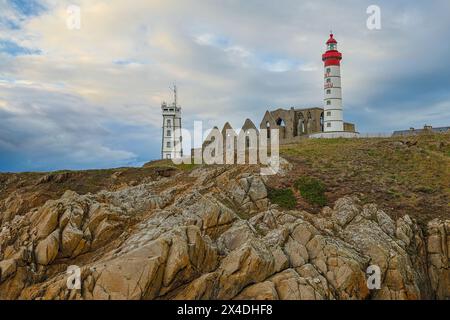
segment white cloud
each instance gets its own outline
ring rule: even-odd
[[[387,106],[373,103],[385,99],[394,91],[386,86],[392,78],[409,79],[428,70],[439,70],[439,58],[448,56],[448,51],[440,43],[436,50],[432,50],[440,33],[445,34],[449,24],[443,17],[448,4],[439,1],[442,10],[429,8],[425,5],[398,5],[385,1],[381,2],[383,29],[372,33],[365,28],[367,3],[299,1],[276,3],[269,1],[165,1],[159,0],[130,2],[124,1],[77,0],[81,10],[82,30],[70,30],[66,28],[67,6],[74,1],[47,0],[45,5],[49,10],[38,16],[20,17],[4,0],[0,0],[2,8],[0,15],[22,26],[17,31],[0,24],[2,36],[28,48],[39,49],[43,54],[11,57],[0,52],[0,112],[8,113],[9,119],[0,119],[2,125],[14,121],[22,131],[0,131],[0,141],[18,142],[13,135],[29,139],[28,147],[37,142],[28,133],[25,126],[30,123],[43,140],[39,144],[45,149],[45,141],[52,141],[50,128],[68,133],[59,145],[51,142],[55,149],[79,149],[81,154],[97,149],[117,160],[132,161],[132,157],[159,157],[160,102],[171,98],[168,88],[175,80],[178,84],[180,101],[183,107],[184,127],[190,128],[194,119],[220,125],[229,120],[236,127],[240,127],[245,118],[251,117],[257,125],[267,107],[280,107],[322,105],[323,79],[321,57],[330,27],[334,28],[344,58],[342,63],[344,104],[348,111],[344,117],[351,118],[355,113],[360,130],[375,117],[383,130],[396,129],[397,124],[388,120]],[[87,129],[85,124],[95,121],[85,139],[91,139],[96,148],[76,143],[76,133]],[[69,126],[54,126],[66,112],[78,122]],[[115,146],[110,140],[117,135],[124,140],[126,135],[131,139],[128,145]],[[92,153],[101,164],[107,166],[106,158]],[[149,134],[148,145],[142,146],[145,134]],[[366,108],[377,109],[375,115],[365,112]],[[445,103],[446,96],[442,96],[437,103]],[[420,114],[418,106],[410,114]],[[411,53],[415,53],[412,66]],[[40,111],[40,117],[32,121]],[[114,127],[106,129],[106,123]],[[400,80],[394,85],[402,86]]]

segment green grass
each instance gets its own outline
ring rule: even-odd
[[[156,160],[148,163],[144,165],[144,168],[149,168],[168,169],[175,168],[182,171],[190,171],[199,166],[199,165],[193,163],[184,164],[186,163],[177,164],[173,164],[172,160],[168,160],[164,159],[165,160]]]
[[[332,204],[338,198],[347,195],[357,195],[366,201],[375,203],[399,216],[406,214],[426,220],[438,216],[448,216],[448,209],[450,202],[450,134],[426,134],[410,137],[367,138],[353,139],[310,139],[294,144],[281,146],[280,154],[293,164],[294,170],[279,184],[294,185],[296,180],[304,176],[312,177],[323,183],[326,187],[328,204]]]
[[[294,186],[300,193],[303,199],[304,199],[309,203],[313,205],[317,205],[322,206],[326,205],[327,201],[325,194],[326,189],[322,182],[315,178],[306,176],[303,176],[295,181]]]
[[[292,190],[290,188],[286,188],[278,189],[269,188],[268,191],[268,197],[271,202],[275,204],[277,204],[281,207],[285,209],[293,209],[297,206],[297,201]]]

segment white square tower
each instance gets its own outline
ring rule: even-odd
[[[182,143],[181,126],[181,108],[177,104],[176,91],[176,87],[174,87],[174,92],[175,98],[173,103],[169,105],[164,101],[161,106],[163,118],[162,134],[162,138],[161,159],[168,159],[181,158],[183,155]]]

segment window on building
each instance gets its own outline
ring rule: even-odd
[[[327,105],[331,105],[331,101],[329,100],[327,100]]]
[[[326,92],[327,94],[331,94],[331,90],[329,88]]]
[[[268,120],[266,123],[267,137],[267,138],[271,138],[270,131],[270,123]]]
[[[326,80],[327,83],[330,83],[331,81],[330,77],[329,79],[328,77]]]
[[[167,126],[171,126],[171,120],[169,119],[168,118],[166,124],[167,122]]]
[[[167,131],[167,136],[171,137],[169,136],[171,136],[171,131],[169,128]]]
[[[327,111],[327,116],[331,116],[331,111]]]
[[[170,148],[171,147],[171,143],[169,140],[166,144],[167,148]]]
[[[171,159],[171,154],[166,154],[166,159]]]
[[[331,123],[329,121],[327,124],[327,127],[331,127]]]
[[[331,68],[327,68],[326,71],[328,73],[332,72],[331,71]]]

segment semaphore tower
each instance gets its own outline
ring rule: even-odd
[[[163,101],[161,108],[163,117],[162,136],[161,159],[168,159],[181,158],[183,155],[182,143],[181,128],[181,107],[177,103],[177,88],[175,84],[173,88],[174,98],[174,102],[170,105]]]

